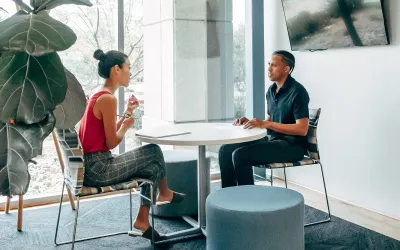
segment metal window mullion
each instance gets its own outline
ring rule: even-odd
[[[117,0],[117,38],[118,50],[122,52],[124,52],[124,0]],[[118,91],[118,110],[120,115],[123,115],[124,111],[124,96],[125,92],[124,88],[120,87]],[[120,154],[125,152],[125,136],[120,143],[119,146],[119,152]]]
[[[246,10],[245,24],[245,52],[246,82],[246,117],[251,118],[265,119],[265,66],[264,43],[264,2],[262,1],[250,0],[246,1],[245,12]]]

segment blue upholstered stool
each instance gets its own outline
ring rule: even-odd
[[[207,250],[256,250],[271,249],[278,250],[282,249],[289,250],[304,250],[304,199],[302,195],[295,191],[283,188],[266,186],[239,186],[221,189],[210,194],[207,199],[206,204],[206,214]]]
[[[166,168],[167,181],[169,188],[175,191],[186,194],[186,198],[182,203],[176,204],[170,204],[154,207],[154,215],[161,217],[178,217],[186,215],[196,215],[198,212],[198,198],[197,175],[197,168],[198,150],[187,150],[179,149],[177,150],[169,150],[163,151]],[[211,160],[208,156],[207,161]]]

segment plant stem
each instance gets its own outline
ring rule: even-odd
[[[24,10],[28,12],[28,13],[32,13],[33,10],[31,9],[29,5],[25,4],[22,0],[11,0],[13,1]]]

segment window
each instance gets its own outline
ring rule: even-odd
[[[142,117],[144,113],[144,109],[145,105],[144,100],[144,78],[143,73],[144,67],[143,63],[144,47],[144,42],[143,21],[144,11],[143,0],[131,0],[124,2],[124,42],[125,52],[129,57],[131,64],[131,78],[129,87],[125,89],[125,97],[124,104],[126,108],[129,97],[133,94],[138,98],[140,105],[134,112],[134,116],[135,122],[133,127],[125,134],[125,150],[128,151],[140,145],[139,141],[135,139],[135,131],[142,128]]]
[[[246,106],[246,94],[245,71],[245,0],[232,0],[233,16],[232,20],[233,26],[233,73],[234,95],[234,118],[239,118],[245,116]],[[220,146],[214,146],[210,147],[207,147],[207,151],[210,153],[211,159],[211,167],[210,171],[212,175],[220,172],[219,165],[218,155],[218,151]],[[226,122],[232,122],[231,120]]]
[[[99,48],[105,52],[112,49],[116,49],[116,0],[95,0],[92,7],[69,5],[65,5],[60,8],[56,8],[50,11],[50,15],[54,18],[64,23],[74,30],[77,36],[77,42],[69,49],[59,53],[64,66],[74,74],[83,87],[85,94],[90,96],[95,93],[98,89],[102,87],[104,80],[98,76],[97,69],[98,61],[93,58],[94,51]]]
[[[0,21],[2,21],[6,19],[16,13],[17,10],[16,7],[15,3],[10,0],[5,0],[7,1],[3,1],[0,3],[0,7],[3,9],[0,9]]]
[[[106,51],[116,48],[116,0],[95,0],[92,7],[69,5],[65,5],[51,10],[50,15],[54,18],[64,23],[74,30],[77,36],[77,40],[75,44],[67,50],[58,53],[65,67],[74,74],[82,86],[86,95],[89,96],[95,93],[105,81],[97,75],[97,62],[93,57],[93,53],[98,47]],[[62,188],[63,179],[57,155],[52,136],[51,135],[43,141],[43,154],[34,159],[39,164],[35,165],[30,165],[29,170],[31,177],[30,186],[25,197],[34,196],[45,196],[54,194],[59,195]]]
[[[153,79],[145,79],[143,73],[143,36],[144,32],[143,21],[144,12],[143,0],[133,0],[125,3],[125,32],[125,51],[130,57],[132,64],[132,79],[125,95],[126,101],[131,93],[135,94],[142,102],[139,109],[135,110],[135,126],[126,134],[125,139],[126,151],[140,145],[139,141],[135,140],[135,131],[143,126],[141,120],[146,107],[150,105],[160,105],[152,102],[145,103],[143,99],[144,95],[144,84],[153,86]],[[241,0],[233,0],[233,32],[232,37],[226,39],[233,39],[233,71],[228,70],[232,75],[234,87],[230,90],[219,89],[219,94],[209,98],[220,98],[223,100],[228,100],[226,96],[233,93],[226,93],[226,91],[234,91],[233,96],[233,103],[227,104],[234,108],[233,117],[239,117],[244,116],[245,112],[245,48],[245,1]],[[198,67],[202,64],[201,60],[207,60],[207,58],[196,58],[200,61],[195,62],[191,57],[196,53],[195,48],[189,48],[184,45],[193,37],[202,38],[201,31],[184,33],[184,21],[177,21],[175,28],[173,38],[175,42],[174,49],[170,43],[169,34],[164,33],[160,36],[152,34],[156,36],[146,39],[161,39],[163,44],[162,50],[177,50],[173,52],[167,51],[161,51],[162,63],[166,61],[174,66],[169,65],[160,72],[154,70],[155,74],[164,74],[167,68],[173,70],[175,66],[179,70],[175,72],[174,80],[187,76],[182,71],[182,63],[187,59],[190,66],[186,69],[190,70],[190,67]],[[210,155],[212,160],[211,165],[211,173],[219,173],[218,158],[218,152],[219,146],[207,147],[207,151]],[[214,53],[212,42],[224,42],[224,34],[219,37],[207,37],[209,53]],[[215,26],[211,25],[208,27],[210,34],[217,32],[215,36],[219,35],[222,23]],[[214,63],[220,64],[219,60],[224,60],[226,59],[212,56],[210,66]],[[175,54],[181,64],[177,67],[177,61],[172,62],[168,56]],[[213,72],[207,77],[221,77],[219,74],[225,70],[221,68],[221,72]],[[180,100],[175,100],[176,105],[184,105],[183,98],[179,97]],[[196,10],[192,6],[188,5],[186,11],[191,12]],[[163,23],[163,29],[169,26],[168,21]],[[168,82],[169,75],[162,81]],[[179,9],[177,15],[183,15],[180,11],[184,11]],[[194,72],[200,74],[198,69],[194,68]],[[223,49],[229,48],[222,45],[218,45]],[[183,3],[175,3],[179,7]],[[218,79],[208,79],[212,81],[218,81]],[[152,87],[146,89],[149,90],[155,89]],[[228,118],[233,118],[230,113]],[[162,39],[166,39],[165,45]],[[168,91],[168,87],[162,91]],[[149,72],[152,69],[145,69]],[[189,148],[196,150],[196,147]],[[154,12],[158,9],[154,7]],[[177,148],[186,148],[184,147],[174,147]],[[167,145],[166,148],[172,148]],[[200,78],[205,76],[199,75]],[[183,44],[179,43],[183,40]],[[227,52],[232,53],[228,49]],[[209,93],[213,93],[212,89]],[[182,95],[181,91],[178,95]]]
[[[234,90],[234,106],[235,118],[239,118],[245,116],[246,106],[245,108],[246,90],[246,84],[245,79],[246,75],[245,68],[245,1],[241,0],[234,0],[233,3],[233,68]]]

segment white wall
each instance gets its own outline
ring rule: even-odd
[[[296,58],[296,67],[293,76],[307,88],[311,98],[310,107],[322,107],[319,125],[319,131],[320,150],[329,194],[357,205],[395,218],[400,219],[400,60],[400,2],[396,0],[385,0],[385,9],[390,37],[391,45],[379,47],[371,47],[339,49],[316,52],[293,52]],[[268,60],[272,51],[278,49],[285,49],[290,51],[290,47],[282,8],[281,0],[265,0],[265,30],[266,60]],[[322,191],[322,179],[317,167],[305,167],[286,171],[290,180]],[[267,78],[266,86],[271,84]]]

